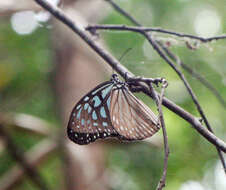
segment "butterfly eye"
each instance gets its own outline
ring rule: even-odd
[[[159,130],[159,126],[155,114],[141,101],[134,96],[126,87],[126,83],[119,81],[118,77],[114,76],[111,80],[103,83],[99,85],[82,98],[75,106],[71,114],[67,129],[68,137],[73,141],[78,144],[88,144],[100,138],[115,137],[121,140],[141,140],[151,136]]]

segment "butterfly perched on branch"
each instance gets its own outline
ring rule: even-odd
[[[127,82],[123,82],[119,80],[117,75],[113,74],[110,81],[102,83],[92,90],[87,94],[76,104],[71,113],[67,129],[67,132],[69,139],[78,144],[83,145],[88,144],[97,140],[98,139],[103,139],[109,137],[115,137],[121,140],[131,141],[134,140],[141,140],[150,137],[157,132],[160,128],[156,115],[151,111],[149,107],[145,105],[142,101],[135,97],[129,89],[129,86]]]

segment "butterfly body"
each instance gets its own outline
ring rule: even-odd
[[[157,121],[157,118],[153,112],[141,101],[135,97],[129,89],[128,84],[119,80],[116,74],[113,74],[111,80],[106,82],[102,83],[92,90],[79,101],[75,106],[72,111],[69,121],[67,129],[67,133],[69,138],[74,142],[81,145],[88,144],[95,141],[100,138],[103,139],[109,137],[115,137],[121,140],[125,140],[129,141],[134,140],[141,140],[151,136],[158,131],[160,127]]]

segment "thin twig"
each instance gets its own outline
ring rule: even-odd
[[[0,135],[6,143],[7,147],[7,149],[14,159],[23,167],[27,174],[35,185],[40,189],[43,190],[47,190],[49,189],[46,184],[45,181],[35,168],[35,167],[30,165],[28,161],[24,156],[24,154],[22,150],[13,142],[13,140],[8,133],[7,133],[2,124],[0,124]]]
[[[142,32],[154,32],[163,33],[179,37],[186,38],[194,39],[200,41],[204,43],[210,42],[215,40],[226,39],[226,35],[217,36],[208,38],[200,37],[193,35],[181,33],[176,32],[163,29],[159,28],[142,27],[141,25],[138,25],[138,27],[134,26],[118,25],[91,25],[86,28],[88,30],[95,31],[95,29],[98,30],[116,30],[125,31]]]
[[[170,152],[168,143],[168,139],[165,124],[162,109],[162,102],[164,94],[165,89],[167,86],[168,85],[166,81],[164,82],[163,83],[162,88],[160,96],[158,103],[158,105],[159,117],[162,129],[164,141],[164,150],[165,154],[164,161],[163,173],[161,178],[157,187],[157,190],[162,190],[165,186],[166,177],[167,173],[168,161],[169,154]]]
[[[166,178],[168,165],[168,161],[170,150],[169,151],[168,139],[166,130],[165,123],[162,110],[162,102],[164,94],[165,89],[168,85],[167,81],[164,79],[161,80],[162,85],[162,89],[160,94],[158,97],[157,94],[155,92],[153,87],[152,86],[151,82],[147,81],[149,80],[143,81],[146,82],[148,84],[150,91],[153,95],[155,101],[158,107],[159,115],[159,119],[160,125],[162,128],[164,144],[164,151],[165,155],[164,160],[163,173],[161,178],[158,184],[156,189],[158,190],[162,190],[165,186],[166,182]]]
[[[158,42],[170,58],[174,61],[190,74],[197,79],[208,89],[214,94],[217,99],[226,110],[226,101],[224,99],[213,85],[208,82],[204,77],[194,70],[188,66],[182,61],[181,61],[179,57],[174,54],[166,47],[160,42]]]
[[[114,9],[121,14],[127,18],[133,23],[138,26],[140,26],[139,22],[129,14],[120,7],[115,3],[111,0],[104,0],[111,4]]]
[[[153,31],[157,32],[170,34],[173,35],[180,37],[185,37],[198,40],[202,42],[209,42],[214,40],[225,39],[226,37],[226,35],[218,36],[216,36],[208,38],[200,37],[188,34],[185,34],[176,32],[163,29],[157,28],[151,28],[146,27],[147,31]],[[115,10],[126,18],[134,24],[134,25],[139,26],[139,29],[142,26],[137,20],[124,10],[115,3],[114,1],[110,0],[104,0],[110,3]]]
[[[66,25],[73,31],[78,35],[97,53],[115,70],[123,77],[125,77],[125,73],[127,73],[131,76],[135,76],[130,72],[123,66],[112,56],[90,38],[81,28],[58,8],[54,5],[51,4],[46,1],[42,0],[33,0],[35,1],[41,6],[48,11],[59,20]],[[222,151],[226,152],[226,143],[220,139],[203,127],[198,118],[195,117],[171,101],[164,97],[163,100],[163,105],[184,119],[188,122],[204,137],[210,142],[216,146],[218,146]],[[145,87],[144,86],[142,91],[146,94],[151,97],[151,96],[147,89],[145,91]]]

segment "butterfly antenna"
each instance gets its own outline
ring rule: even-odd
[[[132,50],[132,48],[128,48],[121,56],[119,59],[120,62],[124,56],[130,51]]]
[[[128,49],[124,51],[124,52],[119,59],[120,62],[124,56],[130,51],[132,50],[132,48],[128,48]],[[115,73],[114,68],[112,74],[115,74],[114,71]]]

